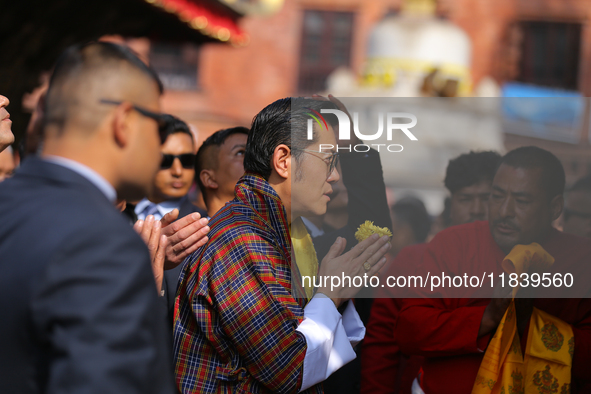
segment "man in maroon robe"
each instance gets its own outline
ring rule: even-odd
[[[572,296],[589,297],[587,286],[591,275],[591,245],[583,238],[559,232],[551,224],[562,213],[565,178],[562,166],[558,159],[548,151],[533,147],[524,147],[513,150],[504,156],[493,181],[488,222],[476,222],[443,230],[427,245],[420,261],[424,274],[439,275],[443,272],[450,276],[492,274],[496,279],[503,271],[500,263],[515,245],[537,242],[556,260],[548,273],[572,274],[575,283],[573,287],[560,286],[529,291],[529,296],[542,295],[547,298],[516,299],[518,328],[523,346],[526,342],[527,327],[533,306],[560,319],[572,326],[575,339],[572,373],[572,393],[590,393],[591,347],[591,300],[587,298],[563,298]],[[425,356],[422,368],[421,387],[426,394],[451,393],[471,393],[480,364],[489,342],[506,310],[510,298],[476,298],[480,293],[469,287],[439,290],[440,295],[447,298],[425,298],[406,299],[402,302],[395,331],[402,353]]]
[[[417,376],[421,367],[423,357],[416,355],[410,357],[401,353],[394,331],[399,310],[402,299],[397,298],[388,288],[374,300],[363,346],[362,359],[362,377],[361,392],[365,394],[381,393],[386,394],[410,393],[412,383]],[[448,165],[444,182],[451,195],[449,218],[451,223],[446,224],[453,226],[488,219],[488,201],[491,190],[491,185],[501,158],[497,152],[489,151],[463,154],[451,160]],[[402,250],[383,277],[403,275],[414,275],[427,244],[422,243],[410,246]]]

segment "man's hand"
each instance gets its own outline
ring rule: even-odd
[[[165,270],[171,269],[182,263],[185,258],[207,242],[208,238],[206,236],[210,229],[207,225],[209,219],[201,217],[199,213],[193,213],[177,220],[179,213],[178,209],[175,209],[167,214],[161,219],[162,233],[166,236],[168,241],[166,245],[164,267]]]
[[[164,262],[165,258],[165,251],[168,243],[167,241],[167,237],[161,234],[161,225],[160,221],[155,220],[151,214],[145,221],[139,220],[133,225],[134,229],[141,237],[148,247],[151,256],[153,273],[155,280],[158,293],[160,293],[162,288]]]
[[[346,245],[346,240],[339,237],[335,242],[321,263],[318,275],[321,277],[325,276],[342,278],[343,275],[351,277],[358,276],[363,278],[366,274],[368,278],[376,274],[386,264],[386,259],[384,256],[391,246],[388,242],[390,237],[384,235],[381,239],[376,233],[354,247],[348,252],[341,255]],[[323,294],[332,299],[336,306],[340,306],[343,302],[357,294],[361,287],[345,287],[345,283],[340,283],[340,286],[332,288],[329,286],[318,287],[318,292]],[[332,285],[330,278],[328,282]]]
[[[501,287],[502,282],[498,282],[493,291],[493,297],[487,306],[483,315],[478,333],[478,337],[486,334],[496,329],[503,317],[512,299],[512,287]]]

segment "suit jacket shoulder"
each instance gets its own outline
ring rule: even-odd
[[[159,312],[148,252],[144,244],[107,199],[91,182],[69,169],[34,158],[26,161],[21,169],[11,180],[0,187],[0,214],[3,218],[0,228],[0,268],[4,274],[0,276],[0,305],[8,322],[0,326],[0,345],[4,350],[0,358],[0,392],[49,392],[94,390],[98,392],[173,392],[167,361],[169,354],[163,323],[163,316]]]

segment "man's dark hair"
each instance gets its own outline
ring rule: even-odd
[[[392,206],[391,210],[397,220],[410,226],[417,243],[421,243],[425,242],[431,228],[431,218],[428,213],[423,202],[418,197],[409,196],[401,199]]]
[[[72,46],[66,49],[58,59],[51,77],[47,94],[45,124],[55,124],[62,127],[69,118],[80,110],[80,98],[70,91],[73,87],[67,84],[75,80],[76,88],[80,88],[85,81],[93,76],[97,78],[109,75],[117,75],[124,65],[136,70],[145,75],[156,83],[159,93],[163,93],[163,86],[156,72],[146,64],[128,47],[109,42],[90,42],[85,44]],[[109,97],[102,97],[109,100]]]
[[[192,142],[194,143],[194,138],[193,134],[190,130],[189,126],[182,120],[174,116],[169,114],[165,114],[167,127],[166,133],[167,137],[173,134],[180,133],[186,134],[190,136]]]
[[[514,149],[506,154],[501,160],[501,164],[505,164],[514,168],[533,169],[542,169],[542,176],[541,180],[549,201],[558,195],[563,195],[565,188],[565,172],[561,162],[555,155],[548,151],[538,147],[532,146],[527,146]]]
[[[110,61],[118,61],[127,63],[133,66],[156,82],[160,93],[163,94],[163,85],[156,71],[141,60],[135,52],[128,47],[110,42],[98,41],[94,41],[83,44],[73,45],[66,49],[60,56],[57,61],[50,79],[50,84],[57,79],[75,72],[86,63],[90,60],[93,61],[98,60],[106,63]]]
[[[584,191],[591,192],[591,175],[588,175],[582,178],[581,178],[574,183],[568,190],[569,192],[576,191]]]
[[[205,140],[198,150],[196,158],[195,171],[195,179],[202,193],[204,194],[206,190],[205,186],[201,183],[200,174],[203,169],[217,169],[217,158],[211,153],[216,153],[221,145],[231,136],[237,134],[241,134],[248,135],[249,129],[245,127],[239,126],[236,127],[219,130],[214,133]]]
[[[494,177],[500,163],[501,157],[497,152],[491,151],[476,152],[472,151],[469,153],[460,155],[456,158],[449,161],[444,182],[446,188],[453,194],[463,188],[471,186],[484,181],[492,183]]]
[[[276,147],[283,144],[289,147],[296,162],[298,162],[303,150],[318,140],[318,136],[315,131],[312,140],[307,140],[307,125],[308,119],[312,119],[309,114],[322,109],[338,109],[333,102],[296,97],[280,99],[269,105],[257,114],[253,120],[247,143],[244,161],[245,170],[262,175],[267,181],[272,172],[271,161],[273,153]],[[329,116],[326,120],[332,124],[337,121],[336,116]]]

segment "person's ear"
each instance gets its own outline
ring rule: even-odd
[[[564,206],[564,198],[562,194],[559,194],[552,199],[550,206],[552,218],[552,222],[559,218],[563,210]]]
[[[201,171],[199,175],[201,183],[207,188],[212,189],[217,189],[219,186],[215,178],[215,172],[209,169],[205,169]]]
[[[131,137],[130,134],[132,132],[131,127],[131,113],[133,109],[132,105],[128,102],[124,102],[115,108],[111,124],[112,127],[113,137],[117,145],[121,147],[125,147],[128,144]]]
[[[291,167],[291,151],[289,147],[284,144],[279,144],[275,149],[272,158],[272,168],[280,177],[284,179],[288,179],[290,175]]]

